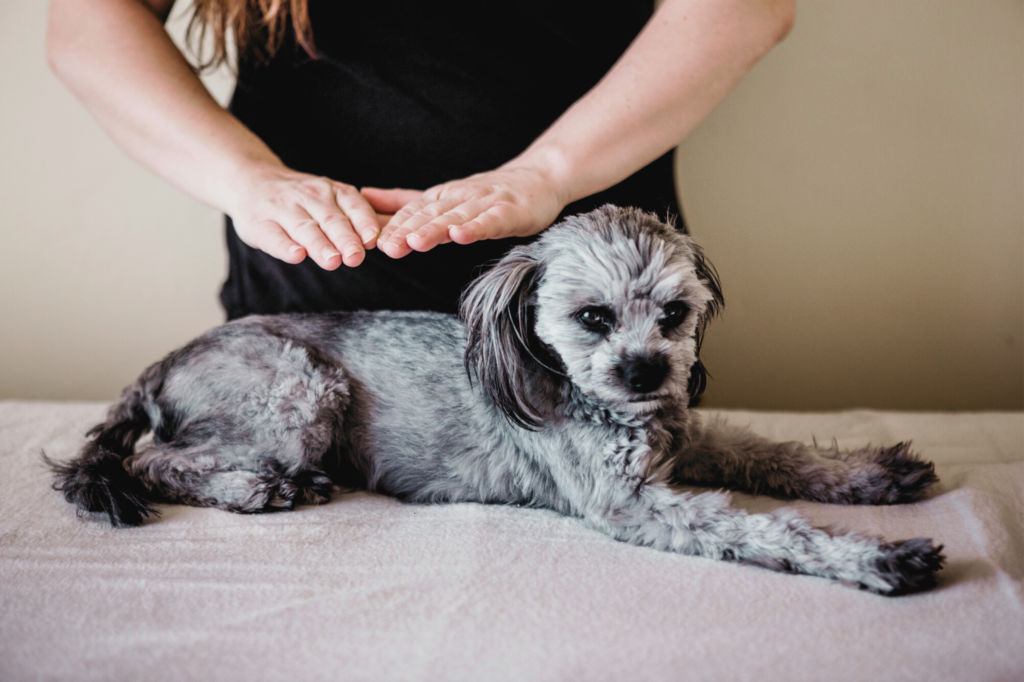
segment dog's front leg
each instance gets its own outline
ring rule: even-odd
[[[909,442],[886,448],[868,447],[853,451],[842,451],[837,448],[822,448],[795,442],[777,443],[753,434],[748,430],[717,421],[700,428],[687,451],[679,453],[673,477],[677,482],[734,489],[749,493],[845,504],[889,504],[911,501],[937,480],[932,463],[919,459],[910,449]]]
[[[663,550],[716,559],[739,560],[776,570],[814,575],[842,581],[876,593],[890,596],[927,589],[935,585],[935,574],[942,564],[941,547],[934,547],[930,539],[920,538],[892,543],[853,533],[834,536],[791,511],[781,510],[771,514],[751,514],[730,507],[728,496],[722,493],[680,494],[658,483],[603,501],[594,499],[584,516],[589,524],[622,541]]]

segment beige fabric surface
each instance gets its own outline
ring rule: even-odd
[[[1023,680],[1024,661],[1024,414],[726,413],[729,419],[779,439],[836,439],[844,446],[914,440],[919,451],[936,462],[941,485],[920,503],[895,507],[843,507],[802,502],[790,503],[821,524],[833,523],[894,539],[928,535],[945,544],[948,563],[936,591],[889,600],[827,581],[623,545],[547,511],[481,505],[415,506],[367,493],[337,495],[329,505],[270,515],[244,516],[213,510],[164,505],[162,519],[132,530],[114,530],[101,520],[80,517],[52,490],[38,453],[67,459],[82,443],[84,431],[103,416],[105,404],[0,402],[0,680],[558,680]],[[736,495],[736,504],[757,512],[784,505],[778,500]]]

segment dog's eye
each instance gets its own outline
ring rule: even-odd
[[[603,332],[609,329],[614,323],[614,313],[607,308],[601,307],[587,307],[577,313],[576,318],[584,327],[591,331],[599,332]]]
[[[659,323],[664,334],[680,325],[685,319],[690,309],[686,303],[681,301],[674,301],[667,304],[664,308],[663,315]]]

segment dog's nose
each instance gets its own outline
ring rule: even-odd
[[[621,366],[623,377],[628,387],[636,393],[651,393],[660,387],[669,371],[669,364],[666,357],[662,355],[651,357],[641,357],[628,359]]]

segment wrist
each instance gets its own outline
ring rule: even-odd
[[[232,217],[258,193],[260,186],[288,172],[288,168],[268,149],[266,154],[258,156],[243,156],[229,161],[214,182],[215,208]]]
[[[545,187],[554,194],[557,200],[563,207],[581,197],[576,195],[578,191],[574,183],[576,174],[568,154],[555,145],[539,145],[535,144],[518,156],[502,166],[503,169],[514,170],[523,169],[536,173],[541,177]]]

